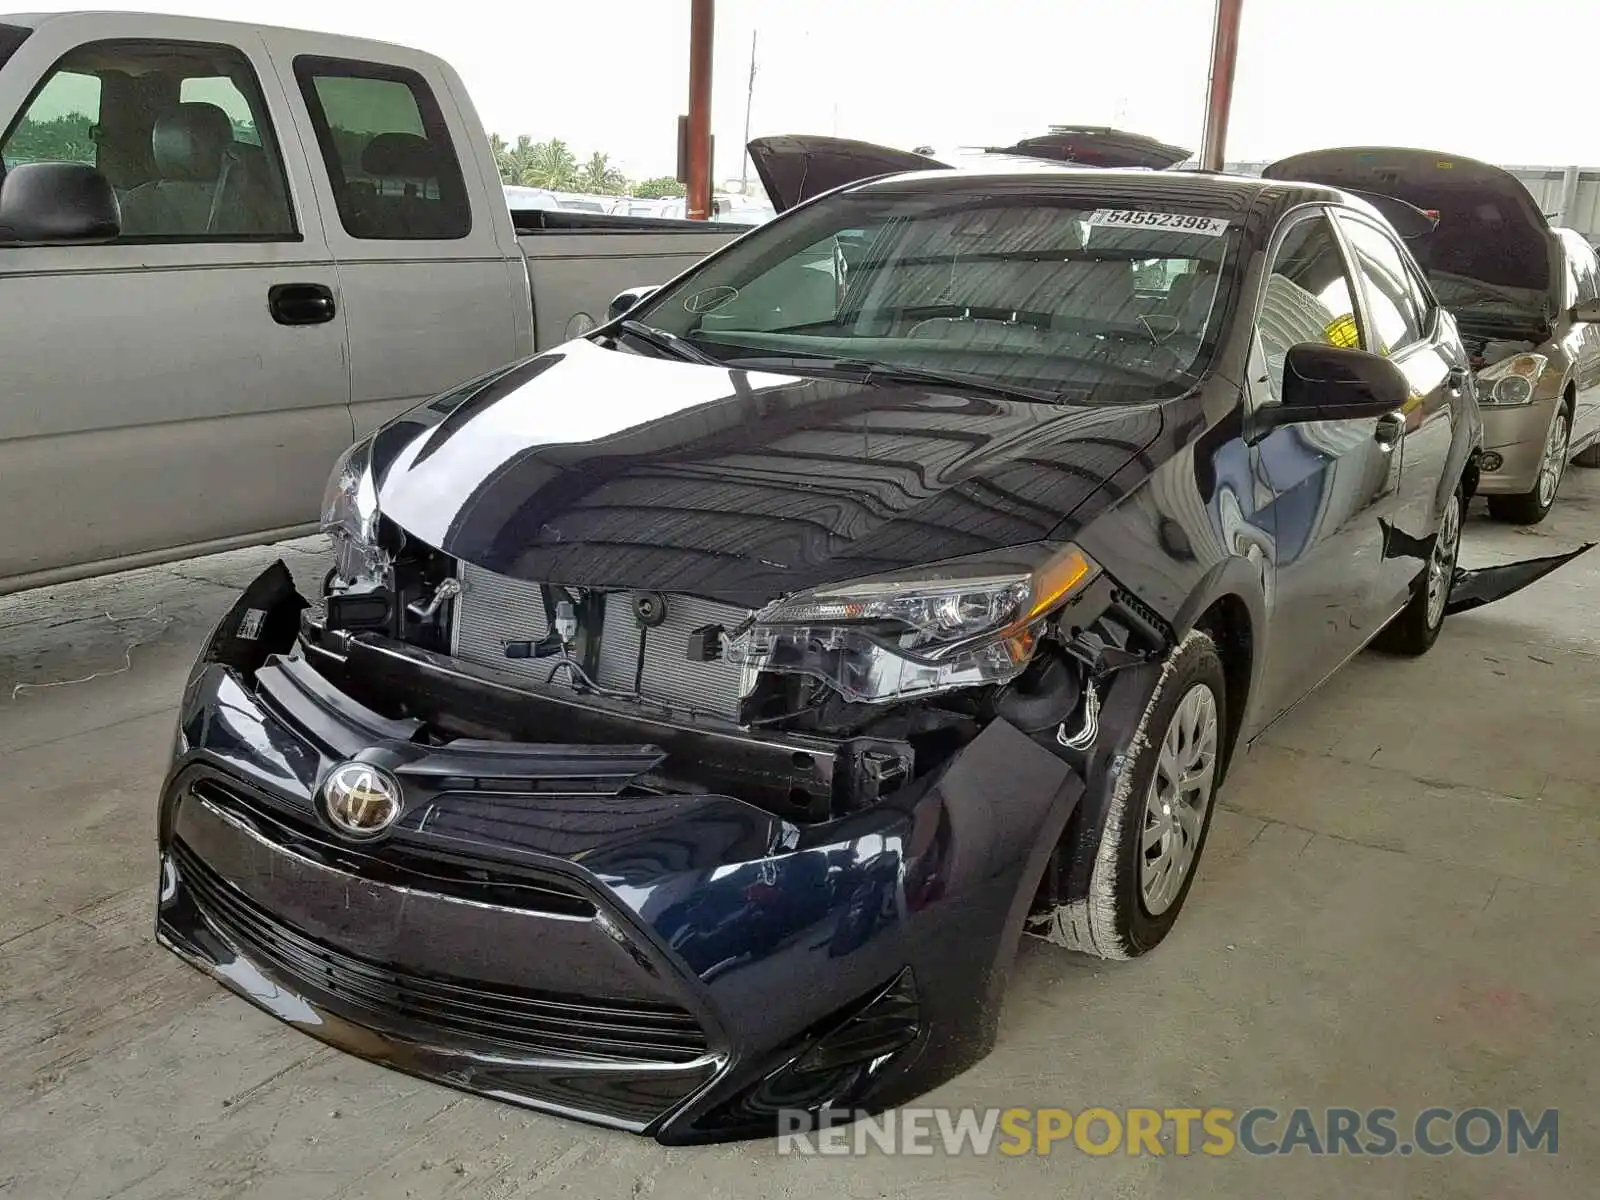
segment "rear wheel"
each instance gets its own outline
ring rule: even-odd
[[[1540,523],[1552,509],[1568,460],[1571,428],[1569,410],[1564,406],[1556,415],[1549,430],[1535,483],[1530,491],[1516,495],[1491,495],[1487,497],[1490,516],[1505,522],[1528,525]]]
[[[1581,452],[1571,461],[1575,464],[1587,468],[1600,467],[1600,442],[1596,442]]]
[[[1146,709],[1124,775],[1115,790],[1097,849],[1087,898],[1062,905],[1051,916],[1046,938],[1069,948],[1105,958],[1128,959],[1147,953],[1168,936],[1188,896],[1209,831],[1222,762],[1226,695],[1222,665],[1212,638],[1199,631],[1190,633],[1168,660],[1163,678]]]
[[[1428,561],[1424,580],[1404,610],[1383,629],[1374,641],[1375,647],[1386,652],[1418,657],[1429,650],[1437,639],[1445,618],[1445,610],[1458,556],[1464,501],[1459,487],[1446,504]]]

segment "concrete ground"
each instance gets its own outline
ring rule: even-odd
[[[205,631],[273,551],[246,551],[0,601],[0,745],[7,775],[0,806],[0,1195],[11,1197],[655,1197],[973,1197],[1024,1193],[1057,1196],[1531,1197],[1592,1195],[1600,1159],[1591,1110],[1600,1064],[1600,638],[1600,551],[1506,602],[1452,620],[1432,654],[1417,662],[1363,655],[1261,743],[1231,779],[1191,903],[1172,938],[1151,957],[1121,966],[1075,959],[1030,942],[1019,957],[994,1055],[927,1099],[949,1106],[1394,1107],[1405,1121],[1427,1106],[1561,1109],[1559,1154],[1477,1158],[1088,1157],[1068,1147],[1048,1157],[778,1158],[771,1142],[682,1151],[461,1095],[340,1055],[248,1008],[153,945],[153,811],[182,677]],[[1479,564],[1573,548],[1600,528],[1600,472],[1573,471],[1555,517],[1532,532],[1470,522],[1466,557]],[[320,575],[323,547],[314,540],[280,548],[304,581]]]

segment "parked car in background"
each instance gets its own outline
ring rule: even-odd
[[[1527,525],[1542,521],[1552,508],[1569,458],[1585,466],[1600,466],[1600,279],[1595,252],[1575,230],[1552,228],[1526,187],[1507,170],[1456,155],[1407,148],[1361,147],[1311,151],[1267,166],[1265,178],[1307,181],[1392,196],[1437,214],[1436,229],[1409,242],[1441,302],[1455,317],[1468,350],[1485,419],[1485,453],[1480,487],[1495,518]],[[1421,314],[1398,302],[1377,312],[1385,338],[1414,338]]]
[[[756,228],[592,332],[420,405],[353,446],[330,479],[325,514],[339,565],[303,599],[280,563],[255,582],[219,627],[188,683],[160,811],[160,942],[278,1019],[358,1054],[498,1098],[685,1143],[773,1133],[784,1110],[874,1110],[906,1101],[983,1057],[993,1044],[1006,974],[1021,930],[1107,959],[1144,955],[1169,935],[1192,890],[1225,771],[1234,755],[1370,641],[1411,656],[1431,648],[1448,612],[1463,508],[1474,492],[1482,427],[1455,326],[1377,210],[1335,189],[1167,171],[923,171],[852,184],[845,163],[813,161],[840,188]],[[1419,312],[1415,337],[1394,339],[1382,315],[1398,298]]]
[[[383,43],[250,25],[123,12],[0,17],[0,363],[0,592],[316,529],[315,495],[334,458],[355,439],[425,397],[601,323],[613,295],[639,279],[668,279],[740,232],[725,226],[643,221],[564,210],[511,212],[481,125],[454,70],[434,56]]]

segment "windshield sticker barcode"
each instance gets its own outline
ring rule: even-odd
[[[1229,228],[1227,221],[1216,217],[1188,214],[1155,212],[1138,210],[1112,210],[1103,209],[1094,211],[1088,218],[1089,226],[1154,229],[1219,237]]]

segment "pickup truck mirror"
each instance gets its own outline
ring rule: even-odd
[[[659,285],[635,286],[622,292],[611,301],[608,311],[608,321],[618,319],[639,304],[657,289]]]
[[[108,179],[93,167],[76,163],[47,162],[19,164],[8,171],[0,183],[0,242],[13,245],[94,243],[112,240],[120,234],[120,207]]]
[[[1600,299],[1590,299],[1580,301],[1571,308],[1570,317],[1574,323],[1600,323]]]
[[[1290,347],[1285,358],[1281,403],[1262,406],[1254,416],[1262,431],[1280,426],[1326,420],[1337,420],[1379,417],[1402,409],[1412,393],[1407,377],[1387,358],[1362,350],[1317,343],[1303,343]]]

